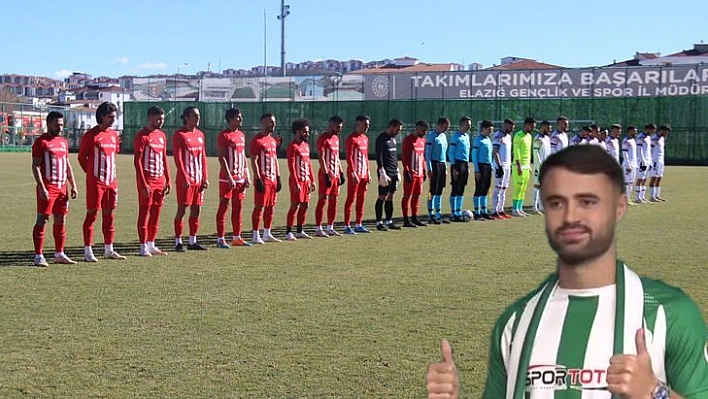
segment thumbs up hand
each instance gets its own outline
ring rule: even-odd
[[[645,338],[644,329],[638,329],[635,335],[636,351],[637,355],[629,355],[625,354],[615,355],[610,359],[610,365],[607,371],[607,377],[608,389],[611,393],[616,394],[628,399],[641,398],[650,398],[658,382],[658,380],[653,372],[650,355],[647,350]]]
[[[429,399],[457,399],[459,392],[459,380],[453,358],[452,349],[448,341],[443,339],[441,347],[442,357],[442,361],[438,363],[433,363],[429,365],[426,377],[426,385]]]

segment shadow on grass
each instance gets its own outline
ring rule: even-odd
[[[31,250],[27,251],[0,251],[0,267],[33,267],[33,262],[34,252]],[[114,243],[114,249],[122,255],[129,256],[139,257],[139,244],[137,240],[132,242]],[[72,259],[80,263],[87,263],[83,261],[84,252],[83,247],[74,246],[65,248],[65,253]],[[216,234],[198,235],[198,242],[210,248],[216,248]],[[163,250],[171,253],[174,249],[174,238],[165,238],[156,240],[156,245]],[[50,236],[48,241],[45,238],[45,256],[50,265],[53,266],[53,242]],[[286,233],[286,226],[278,226],[272,228],[273,235],[283,240]],[[103,253],[102,248],[103,244],[97,241],[93,246],[94,253],[100,259]],[[375,219],[363,220],[363,224],[373,231],[375,231]],[[244,228],[242,236],[245,240],[250,241],[251,235],[251,231]],[[314,233],[314,225],[310,224],[304,226],[305,231],[309,234]],[[334,226],[342,234],[344,227],[341,222]],[[395,222],[400,225],[402,219],[394,218]],[[227,241],[230,237],[230,231],[227,230]],[[186,244],[187,238],[185,235],[182,240]],[[420,220],[427,220],[427,216],[423,216]]]

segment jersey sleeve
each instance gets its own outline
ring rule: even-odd
[[[78,153],[78,161],[81,167],[84,172],[88,172],[89,156],[91,152],[91,148],[93,145],[93,136],[90,131],[86,131],[81,138],[80,145]]]
[[[34,158],[41,159],[43,155],[45,141],[43,140],[38,139],[33,143],[31,156]]]
[[[428,132],[426,136],[424,155],[424,158],[426,163],[426,167],[428,171],[432,171],[432,155],[434,143],[435,135],[433,132]]]
[[[376,159],[377,169],[380,169],[384,167],[384,157],[387,150],[385,133],[380,134],[375,141],[375,153]]]
[[[297,173],[296,156],[298,152],[295,143],[291,142],[288,146],[286,150],[286,157],[290,180],[297,183],[298,178]]]
[[[477,136],[473,141],[471,152],[471,158],[473,165],[474,170],[475,172],[479,172],[479,168],[480,148],[480,141],[479,143]]]
[[[665,304],[668,328],[667,332],[665,364],[668,382],[672,389],[687,399],[708,398],[708,333],[701,312],[693,301],[680,290],[676,289],[676,295],[675,299]]]

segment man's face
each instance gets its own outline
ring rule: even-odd
[[[611,137],[615,138],[615,139],[619,137],[620,135],[620,129],[616,128],[612,128],[611,133]]]
[[[309,136],[310,127],[308,126],[306,126],[302,129],[297,131],[297,132],[299,136],[302,141],[307,141],[307,140]]]
[[[229,127],[233,130],[240,129],[242,125],[243,121],[243,117],[241,113],[237,113],[229,122]]]
[[[261,119],[262,128],[265,133],[271,133],[275,131],[276,124],[276,120],[274,116],[269,117]]]
[[[442,133],[446,132],[449,128],[449,123],[445,122],[446,123],[438,124],[437,127],[437,131],[439,134]]]
[[[370,125],[370,121],[367,119],[368,120],[358,121],[356,122],[355,129],[356,132],[362,134],[366,133],[369,129]]]
[[[427,133],[427,129],[425,128],[420,127],[416,127],[415,133],[417,136],[418,137],[424,137]]]
[[[566,132],[568,128],[569,124],[567,120],[559,120],[557,124],[557,128],[559,132]]]
[[[512,124],[506,123],[504,124],[503,125],[503,133],[508,134],[510,134],[513,130],[515,126],[515,124]]]
[[[667,137],[669,133],[669,130],[660,130],[659,133],[660,136],[663,137]]]
[[[63,118],[58,118],[51,120],[47,125],[47,132],[50,134],[55,136],[60,135],[63,130],[64,120]]]
[[[395,126],[389,128],[387,131],[390,137],[391,136],[397,136],[400,131],[402,127],[401,125],[395,125]]]
[[[200,119],[200,114],[198,109],[193,109],[191,113],[186,117],[186,127],[190,129],[193,129],[199,125]]]
[[[535,123],[525,123],[524,126],[523,131],[526,133],[531,133],[535,128]]]
[[[627,134],[630,138],[634,138],[635,137],[637,132],[636,133],[636,129],[629,129],[627,133]]]
[[[148,127],[152,130],[161,129],[164,123],[164,114],[153,114],[148,116]]]
[[[550,125],[541,125],[540,128],[540,132],[545,135],[547,135],[550,131]]]
[[[102,126],[108,127],[112,126],[115,122],[116,118],[116,113],[117,112],[113,111],[107,114],[103,115],[101,122]]]
[[[470,121],[466,120],[463,120],[460,124],[460,132],[465,133],[469,131],[471,126],[470,125]]]
[[[557,166],[546,173],[541,187],[542,199],[545,210],[545,229],[550,246],[557,254],[560,261],[565,265],[574,266],[596,259],[607,252],[613,246],[615,225],[623,216],[627,207],[626,195],[616,189],[604,174],[579,174]]]
[[[343,123],[340,123],[332,122],[329,124],[328,131],[334,134],[339,135],[343,127]]]

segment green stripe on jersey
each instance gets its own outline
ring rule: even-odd
[[[577,296],[569,296],[569,301],[563,325],[560,344],[559,345],[556,364],[564,366],[568,369],[583,369],[587,345],[598,307],[599,300],[598,296],[583,297]],[[564,390],[555,390],[554,399],[580,399],[583,391],[574,389],[569,386]]]

